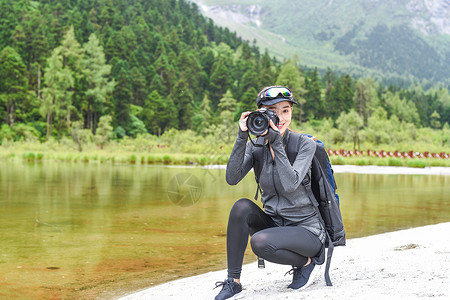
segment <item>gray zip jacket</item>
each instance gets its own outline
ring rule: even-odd
[[[262,191],[261,200],[263,204],[265,212],[272,218],[277,226],[303,226],[317,236],[323,243],[325,239],[325,232],[317,214],[317,211],[310,200],[306,189],[302,183],[303,179],[307,174],[311,175],[311,164],[315,151],[316,146],[314,141],[306,137],[301,136],[300,148],[293,165],[291,165],[285,152],[285,146],[288,142],[290,133],[287,129],[283,138],[279,132],[270,129],[265,140],[269,142],[264,145],[264,159],[259,180]],[[242,131],[240,130],[228,162],[226,172],[226,180],[228,184],[233,185],[238,183],[243,179],[253,166],[253,153],[254,145],[248,140],[248,131]],[[274,157],[273,159],[270,151],[269,144],[271,145],[274,152]]]

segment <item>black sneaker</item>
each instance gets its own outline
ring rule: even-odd
[[[215,300],[235,299],[239,299],[243,296],[242,291],[242,285],[239,283],[235,282],[232,278],[228,278],[228,279],[222,282],[216,282],[216,286],[215,288],[222,286],[222,290],[220,292],[215,298]]]
[[[304,289],[310,285],[313,281],[316,274],[319,268],[312,262],[306,266],[301,267],[301,268],[296,267],[292,267],[294,268],[288,272],[289,274],[292,270],[293,272],[293,278],[292,282],[288,287],[288,288],[297,289]]]

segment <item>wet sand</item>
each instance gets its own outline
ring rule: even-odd
[[[283,276],[290,268],[286,266],[274,264],[266,262],[266,269],[258,269],[256,262],[244,266],[241,279],[244,289],[244,299],[251,299],[416,299],[425,298],[450,299],[450,239],[448,235],[450,228],[450,222],[348,240],[346,247],[336,247],[334,252],[330,270],[330,274],[333,286],[327,287],[323,276],[324,265],[322,266],[312,285],[303,291],[287,289],[291,279],[291,275]],[[221,270],[178,280],[159,285],[121,298],[121,300],[150,299],[214,299],[215,295],[219,292],[219,288],[213,290],[216,281],[223,281],[226,276],[226,270]]]

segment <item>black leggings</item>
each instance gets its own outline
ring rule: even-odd
[[[228,277],[239,279],[241,272],[245,250],[248,242],[248,236],[251,235],[251,246],[254,253],[258,256],[268,261],[275,263],[296,266],[302,266],[307,263],[309,257],[315,257],[321,249],[322,244],[319,238],[306,229],[300,226],[288,226],[280,227],[276,226],[271,217],[268,215],[252,201],[248,199],[240,199],[234,205],[231,210],[228,223],[227,234],[227,245]]]

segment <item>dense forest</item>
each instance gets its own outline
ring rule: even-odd
[[[290,87],[300,105],[294,112],[294,129],[306,128],[322,134],[331,145],[347,142],[355,147],[366,141],[372,145],[423,142],[446,148],[450,147],[450,96],[447,88],[437,85],[425,91],[419,83],[406,87],[379,84],[370,78],[356,78],[329,69],[323,72],[300,67],[302,58],[294,57],[281,62],[270,56],[268,50],[261,51],[253,42],[243,40],[227,29],[216,26],[211,19],[203,17],[195,4],[182,0],[55,0],[31,1],[0,0],[0,142],[28,140],[44,141],[69,137],[78,143],[88,134],[100,147],[109,139],[133,138],[147,134],[157,136],[186,130],[197,136],[227,133],[232,141],[236,127],[235,123],[242,111],[255,109],[255,98],[258,90],[267,85],[280,84]]]

